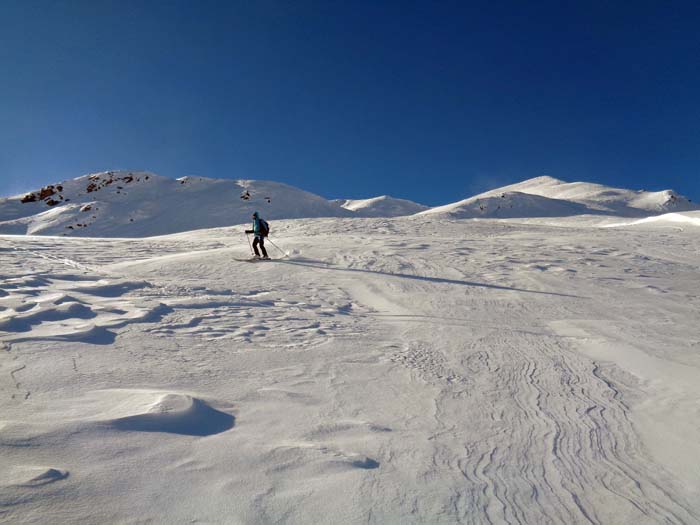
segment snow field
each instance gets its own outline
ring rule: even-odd
[[[446,218],[356,219],[277,221],[275,243],[298,254],[288,259],[251,265],[232,261],[249,250],[238,226],[136,240],[0,236],[0,289],[2,408],[0,419],[0,519],[17,524],[47,521],[97,522],[356,523],[700,523],[700,477],[697,473],[700,388],[695,380],[700,367],[697,274],[700,240],[694,230],[596,228],[568,219],[557,225],[495,221],[454,221]]]

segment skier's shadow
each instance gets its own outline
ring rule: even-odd
[[[375,270],[339,267],[310,260],[280,260],[277,262],[282,262],[286,264],[316,268],[325,270],[358,273],[366,273],[391,277],[415,280],[426,282],[474,287],[480,287],[501,290],[512,291],[572,298],[586,298],[580,296],[554,292],[541,291],[524,289],[470,281],[465,281],[453,279],[386,272]]]

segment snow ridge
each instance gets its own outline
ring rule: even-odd
[[[587,214],[629,217],[642,217],[664,213],[696,210],[700,208],[685,197],[671,190],[652,192],[641,190],[637,191],[610,187],[598,184],[581,182],[568,183],[550,176],[542,176],[492,190],[454,203],[424,211],[420,215],[442,215],[454,218],[513,218],[566,216]]]
[[[428,207],[409,200],[400,199],[384,195],[378,197],[356,200],[350,199],[334,201],[339,203],[341,207],[355,212],[357,216],[366,217],[395,217],[412,215],[428,209]]]
[[[186,177],[175,180],[145,172],[110,171],[80,177],[60,184],[50,185],[26,195],[0,199],[0,233],[106,237],[142,237],[247,223],[254,211],[258,211],[267,219],[278,219],[351,216],[350,212],[319,196],[284,184],[268,181],[215,179],[200,177]]]
[[[201,177],[183,177],[176,180],[141,171],[107,171],[49,185],[27,194],[0,199],[0,234],[56,235],[82,237],[147,237],[247,223],[255,210],[268,220],[331,217],[446,217],[458,219],[495,218],[564,217],[582,215],[601,215],[642,218],[655,215],[700,210],[699,206],[671,190],[653,192],[629,190],[582,182],[569,183],[549,176],[542,176],[493,190],[453,203],[432,208],[410,201],[385,195],[368,199],[330,201],[319,196],[285,184],[269,181],[216,179]]]

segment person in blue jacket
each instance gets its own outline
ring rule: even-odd
[[[269,231],[269,228],[266,222],[259,215],[257,211],[252,214],[253,222],[253,229],[244,231],[247,234],[254,234],[255,237],[252,245],[256,257],[260,257],[260,253],[258,250],[258,244],[262,253],[262,258],[265,259],[270,259],[269,258],[264,245],[264,237],[266,237]]]

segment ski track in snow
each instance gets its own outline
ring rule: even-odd
[[[491,221],[327,219],[287,224],[278,243],[298,249],[294,258],[253,265],[231,261],[245,251],[220,230],[138,240],[1,237],[0,346],[0,521],[34,523],[52,519],[83,522],[494,523],[700,523],[700,479],[697,474],[700,390],[695,379],[700,365],[700,331],[696,323],[700,238],[692,233],[581,228],[569,219],[563,227]]]

